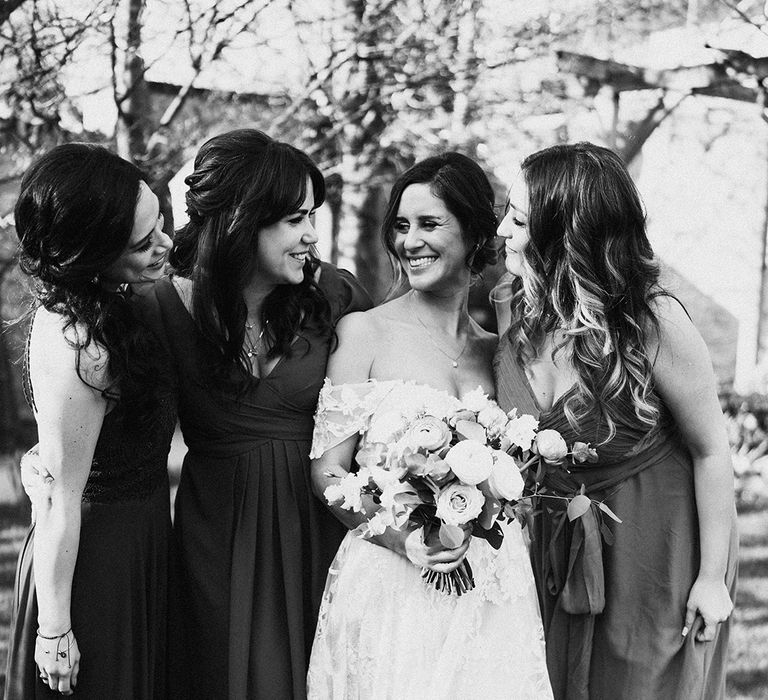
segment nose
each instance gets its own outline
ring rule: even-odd
[[[411,226],[404,238],[403,242],[403,246],[406,251],[412,251],[417,250],[423,246],[423,241],[417,226]]]
[[[311,220],[307,218],[305,231],[302,237],[302,241],[307,244],[315,244],[320,239]]]
[[[512,237],[514,232],[513,227],[511,220],[511,217],[508,213],[502,220],[498,226],[497,231],[497,235],[502,238],[507,239]]]
[[[172,246],[172,241],[171,237],[162,230],[158,228],[156,232],[155,243],[154,242],[155,247],[162,248],[164,251],[170,249]]]

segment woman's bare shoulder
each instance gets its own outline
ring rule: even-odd
[[[107,370],[108,364],[108,353],[105,347],[90,338],[86,326],[81,323],[70,323],[64,315],[40,307],[35,313],[31,334],[29,351],[30,371],[33,378],[39,378],[46,382],[65,383],[69,381],[85,379],[93,388],[103,388],[108,382]]]

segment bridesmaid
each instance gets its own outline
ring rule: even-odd
[[[313,214],[323,201],[326,187],[318,169],[304,153],[255,130],[243,129],[216,136],[200,147],[192,174],[186,179],[189,224],[178,232],[171,258],[178,275],[155,285],[147,311],[170,344],[180,377],[179,419],[188,450],[175,503],[175,532],[180,556],[178,609],[171,613],[178,648],[172,648],[175,694],[182,698],[303,698],[308,660],[327,569],[346,531],[312,494],[309,456],[315,408],[330,349],[335,342],[334,325],[343,313],[370,307],[369,299],[350,274],[316,260]]]
[[[591,498],[604,501],[624,522],[611,525],[612,546],[602,546],[599,529],[602,513],[596,507],[572,523],[549,500],[535,521],[532,555],[542,604],[550,674],[556,698],[692,699],[724,697],[728,620],[735,590],[737,548],[730,454],[712,370],[705,345],[680,303],[660,288],[658,267],[646,235],[644,212],[635,187],[619,157],[605,148],[584,143],[547,148],[524,159],[521,176],[510,192],[508,212],[498,230],[505,241],[507,270],[515,277],[510,309],[502,309],[499,323],[510,324],[500,343],[495,362],[498,395],[501,406],[540,413],[540,428],[560,430],[567,442],[588,441],[597,449],[598,463],[572,466],[548,477],[545,486],[560,495],[571,495],[584,485]]]
[[[162,275],[171,240],[163,231],[158,202],[137,168],[101,147],[74,143],[54,148],[35,163],[24,176],[15,212],[21,267],[35,282],[38,306],[32,318],[24,367],[27,395],[38,425],[40,478],[31,492],[36,518],[19,557],[5,690],[5,699],[55,698],[59,693],[94,700],[109,698],[132,700],[165,697],[168,548],[171,530],[166,460],[176,419],[173,387],[162,380],[170,374],[165,354],[135,314],[125,286],[149,284]]]

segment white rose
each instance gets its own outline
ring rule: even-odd
[[[521,497],[524,485],[523,479],[516,461],[513,457],[500,450],[493,450],[494,464],[488,480],[488,485],[493,496],[498,499],[510,501],[517,500]]]
[[[536,431],[538,427],[539,421],[530,414],[525,414],[518,416],[516,409],[508,414],[510,420],[504,432],[504,436],[513,444],[525,451],[529,451],[536,435]]]
[[[490,475],[493,464],[493,455],[488,447],[473,440],[464,440],[451,447],[444,459],[458,479],[466,484],[475,485],[487,479]]]
[[[454,482],[443,489],[438,496],[436,503],[436,514],[445,524],[457,526],[465,524],[479,516],[485,502],[485,497],[481,491],[474,486]]]
[[[538,432],[536,436],[534,444],[534,451],[542,457],[548,463],[556,464],[562,461],[568,455],[568,447],[564,440],[558,431],[549,429]]]

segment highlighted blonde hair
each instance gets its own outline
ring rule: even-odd
[[[658,332],[658,322],[651,305],[654,297],[664,293],[658,285],[659,270],[646,234],[645,215],[637,189],[619,156],[608,149],[588,143],[554,146],[528,156],[521,165],[528,192],[528,230],[530,241],[522,253],[526,274],[516,283],[512,300],[512,324],[509,331],[513,349],[524,363],[538,357],[547,336],[558,330],[566,336],[553,353],[564,351],[577,374],[576,387],[563,404],[566,417],[575,429],[588,414],[598,415],[608,430],[606,441],[614,436],[617,422],[638,421],[653,430],[660,418],[659,401],[653,390],[652,372],[653,360],[647,352]]]

